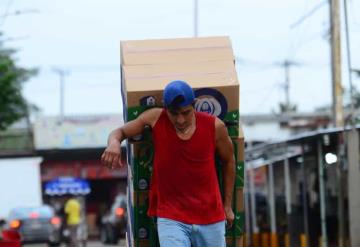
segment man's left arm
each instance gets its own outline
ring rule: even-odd
[[[234,188],[235,178],[235,165],[234,150],[232,142],[228,134],[227,129],[225,125],[221,120],[217,118],[215,122],[216,136],[216,151],[222,162],[223,184],[224,191],[223,200],[224,208],[226,216],[227,224],[228,228],[232,226],[234,219],[234,214],[232,208],[232,197]]]

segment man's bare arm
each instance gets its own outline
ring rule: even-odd
[[[105,165],[110,168],[114,168],[118,166],[122,167],[121,158],[121,142],[127,138],[133,137],[142,133],[146,125],[154,126],[157,120],[160,115],[162,110],[158,108],[153,108],[142,113],[139,117],[134,120],[130,121],[119,128],[116,129],[111,132],[108,138],[107,148],[106,148],[101,157],[101,161],[103,165]]]
[[[234,214],[232,210],[232,198],[235,180],[235,162],[233,145],[231,140],[228,134],[227,129],[224,123],[220,119],[216,119],[215,125],[216,129],[216,150],[222,162],[223,182],[224,193],[223,198],[224,207],[228,226],[232,225],[234,218]]]

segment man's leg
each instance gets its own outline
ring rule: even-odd
[[[224,247],[226,246],[225,239],[225,221],[222,221],[214,224],[204,225],[193,225],[192,235],[191,236],[191,240],[193,247]]]
[[[180,222],[164,218],[158,218],[157,221],[157,226],[159,238],[160,246],[163,247],[190,247],[191,245],[190,237],[191,233],[191,225],[184,224]]]
[[[70,233],[70,237],[69,246],[72,247],[78,247],[78,243],[77,230],[77,225],[73,225],[69,226]]]

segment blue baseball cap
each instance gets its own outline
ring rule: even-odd
[[[184,107],[189,105],[193,103],[195,98],[193,90],[190,86],[190,85],[185,82],[180,80],[170,82],[164,89],[163,98],[165,107],[170,107],[168,106],[177,107]],[[175,99],[179,98],[180,95],[182,100],[178,102],[174,102]]]

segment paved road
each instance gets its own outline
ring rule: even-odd
[[[87,246],[86,247],[118,247],[126,247],[126,245],[125,240],[120,240],[118,244],[116,245],[103,245],[101,242],[93,241],[88,242]],[[47,247],[47,245],[45,244],[27,244],[22,246],[26,247]],[[66,245],[61,245],[61,247],[66,247]]]

